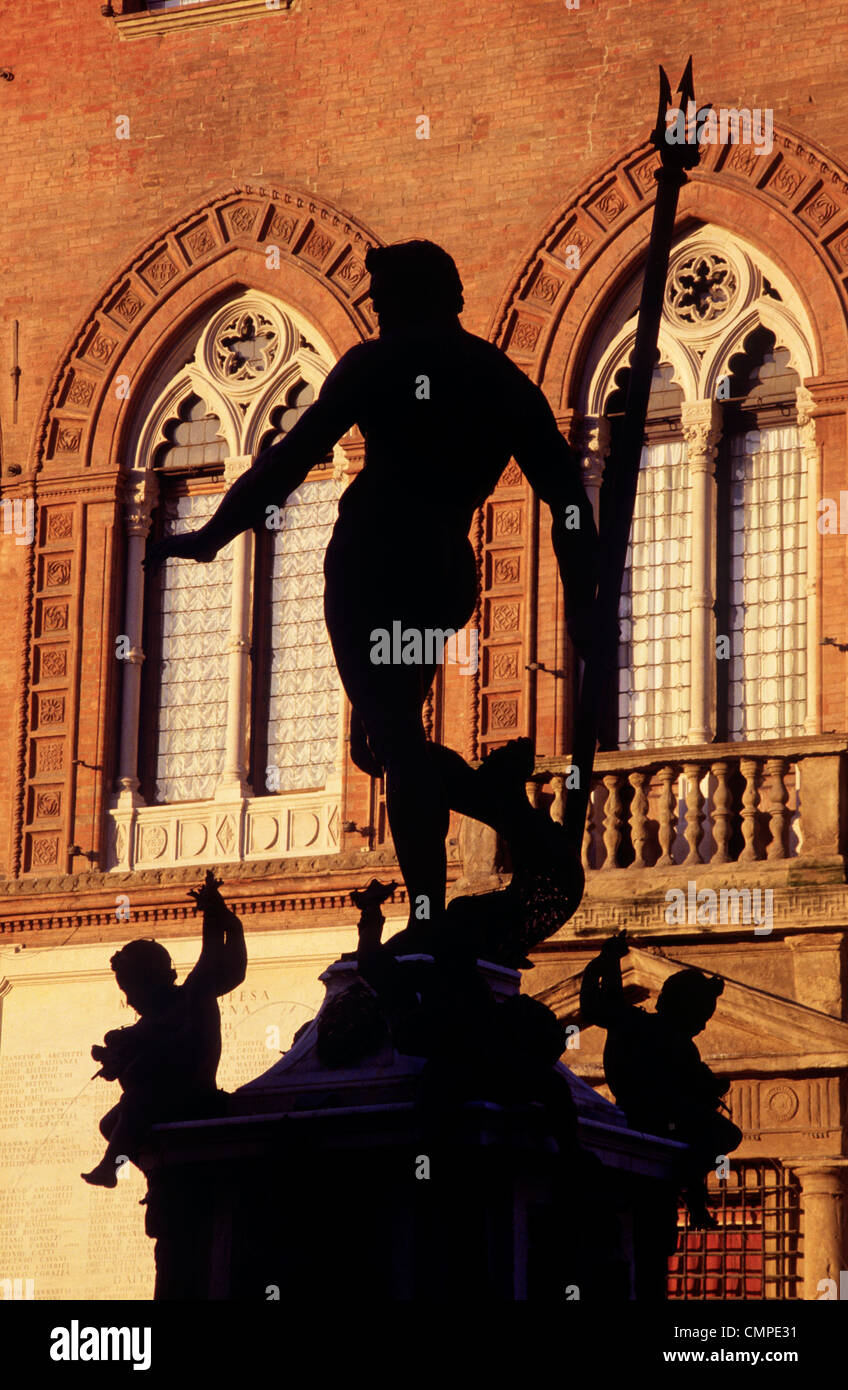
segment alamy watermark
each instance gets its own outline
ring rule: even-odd
[[[370,658],[372,664],[440,665],[446,660],[449,665],[459,665],[461,675],[470,675],[478,669],[479,636],[477,628],[454,629],[404,628],[400,620],[394,620],[390,631],[384,627],[371,630],[370,639],[372,644]]]
[[[23,499],[19,498],[13,499],[5,498],[0,501],[0,510],[3,520],[3,533],[8,534],[15,534],[15,545],[32,544],[35,534],[35,509],[32,498]]]
[[[817,530],[821,535],[844,534],[848,533],[848,491],[840,491],[838,500],[828,497],[823,497],[818,500],[816,508],[817,512]]]
[[[720,108],[717,112],[709,107],[698,110],[694,101],[688,101],[685,114],[681,108],[670,108],[666,114],[666,142],[670,144],[752,144],[756,155],[770,154],[773,148],[773,109]]]
[[[670,889],[665,892],[665,920],[668,925],[754,924],[754,935],[769,935],[773,928],[773,889],[745,888],[698,889],[695,881],[689,880],[686,889]]]
[[[52,1329],[51,1336],[50,1358],[54,1361],[119,1361],[132,1362],[133,1371],[150,1369],[152,1358],[152,1333],[150,1327],[123,1326],[99,1327],[86,1325],[81,1327],[79,1319],[72,1319],[69,1327],[57,1326]]]
[[[848,1300],[848,1271],[842,1269],[839,1273],[838,1286],[836,1280],[831,1277],[821,1279],[817,1282],[818,1296],[818,1301],[839,1300]]]

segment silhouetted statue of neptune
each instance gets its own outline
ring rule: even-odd
[[[235,535],[264,523],[269,505],[280,505],[355,423],[366,439],[365,465],[344,493],[325,559],[325,617],[341,679],[352,706],[351,755],[358,766],[373,776],[385,772],[388,819],[410,903],[410,925],[392,945],[409,949],[433,940],[445,913],[447,827],[450,808],[491,825],[508,840],[515,862],[530,870],[568,857],[560,827],[530,805],[523,788],[534,757],[526,739],[494,752],[475,771],[454,751],[426,740],[421,710],[437,669],[424,640],[419,664],[374,660],[376,630],[461,631],[472,616],[477,592],[475,558],[468,536],[474,513],[492,491],[512,455],[553,516],[552,539],[565,588],[568,629],[582,654],[590,642],[589,612],[596,588],[597,534],[576,458],[561,436],[545,396],[496,346],[463,330],[457,318],[463,307],[462,285],[453,259],[433,242],[412,241],[369,251],[366,261],[380,337],[350,349],[328,376],[318,398],[281,442],[264,451],[230,489],[212,518],[196,532],[166,539],[151,548],[147,563],[155,567],[171,556],[209,562]],[[579,864],[571,864],[572,879],[583,883]]]

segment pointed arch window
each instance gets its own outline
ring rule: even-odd
[[[200,854],[207,860],[333,850],[337,845],[341,767],[341,691],[323,618],[323,559],[342,485],[342,454],[322,460],[284,507],[271,509],[266,526],[235,538],[209,565],[170,559],[156,577],[143,580],[139,567],[146,538],[196,529],[214,512],[226,488],[262,449],[284,436],[315,397],[333,361],[328,349],[297,316],[260,296],[244,295],[220,308],[169,361],[143,404],[134,449],[135,506],[128,513],[130,544],[126,621],[134,651],[125,676],[119,790],[113,808],[115,864],[185,863]]]
[[[606,719],[603,746],[622,749],[783,737],[816,730],[816,691],[811,678],[815,615],[807,612],[814,556],[808,553],[810,472],[816,462],[806,419],[804,379],[815,372],[811,335],[800,300],[785,276],[739,240],[714,228],[703,228],[684,238],[672,254],[620,612],[619,690]],[[619,296],[588,365],[585,386],[587,430],[595,455],[607,456],[621,426],[639,288],[635,281]],[[611,486],[594,470],[594,484],[601,525]]]

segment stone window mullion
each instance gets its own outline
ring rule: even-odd
[[[132,805],[138,801],[139,780],[137,774],[139,721],[141,693],[141,670],[144,657],[142,638],[144,611],[144,573],[142,563],[151,526],[151,517],[158,498],[158,483],[155,475],[144,473],[134,480],[134,491],[126,510],[127,546],[127,572],[129,579],[126,596],[123,635],[130,640],[123,670],[122,719],[118,783],[122,798],[129,797]]]
[[[131,867],[134,809],[145,802],[139,793],[138,758],[142,670],[145,655],[142,646],[144,611],[144,573],[142,563],[151,526],[152,513],[158,501],[159,486],[155,475],[145,470],[133,470],[132,489],[125,513],[127,536],[126,572],[128,579],[125,604],[123,637],[129,640],[129,648],[123,658],[122,691],[122,715],[118,772],[117,824],[123,829],[117,840],[124,852],[117,857],[124,860],[127,855],[126,867]]]
[[[247,530],[236,537],[233,543],[230,629],[227,645],[227,668],[228,678],[224,765],[217,781],[215,800],[245,797],[248,793],[245,754],[249,714],[251,581],[253,558],[253,534]],[[228,488],[252,465],[251,455],[229,457],[225,463],[224,478]]]
[[[720,410],[713,400],[706,400],[682,404],[681,420],[686,446],[686,460],[690,481],[690,508],[692,520],[690,601],[691,623],[691,706],[688,739],[690,743],[701,744],[712,741],[715,731],[712,675],[715,658],[715,630],[713,580],[713,555],[715,531],[716,495],[714,464],[721,432]]]

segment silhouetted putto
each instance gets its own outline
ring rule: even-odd
[[[708,977],[696,969],[685,969],[669,977],[663,985],[653,1014],[624,1001],[620,961],[629,949],[625,931],[606,940],[597,958],[585,968],[581,990],[581,1014],[585,1026],[596,1024],[608,1031],[603,1060],[606,1079],[631,1128],[672,1138],[689,1145],[690,1153],[684,1171],[684,1195],[693,1227],[714,1227],[716,1223],[708,1211],[705,1178],[720,1157],[738,1148],[743,1132],[718,1110],[729,1087],[703,1063],[693,1039],[710,1020],[725,983],[717,976]]]
[[[91,1172],[82,1175],[88,1183],[114,1188],[119,1168],[124,1161],[137,1159],[140,1148],[153,1123],[205,1117],[220,1112],[222,1095],[216,1088],[216,1074],[221,1052],[220,1014],[216,998],[238,986],[245,977],[247,956],[241,923],[225,904],[212,870],[207,871],[204,886],[189,893],[203,913],[202,949],[198,961],[182,985],[176,985],[176,974],[166,947],[153,940],[134,940],[113,956],[111,962],[118,984],[140,1017],[137,1024],[105,1034],[104,1045],[92,1046],[92,1057],[102,1065],[95,1075],[120,1082],[124,1097],[101,1119],[100,1130],[108,1142],[105,1156]]]

